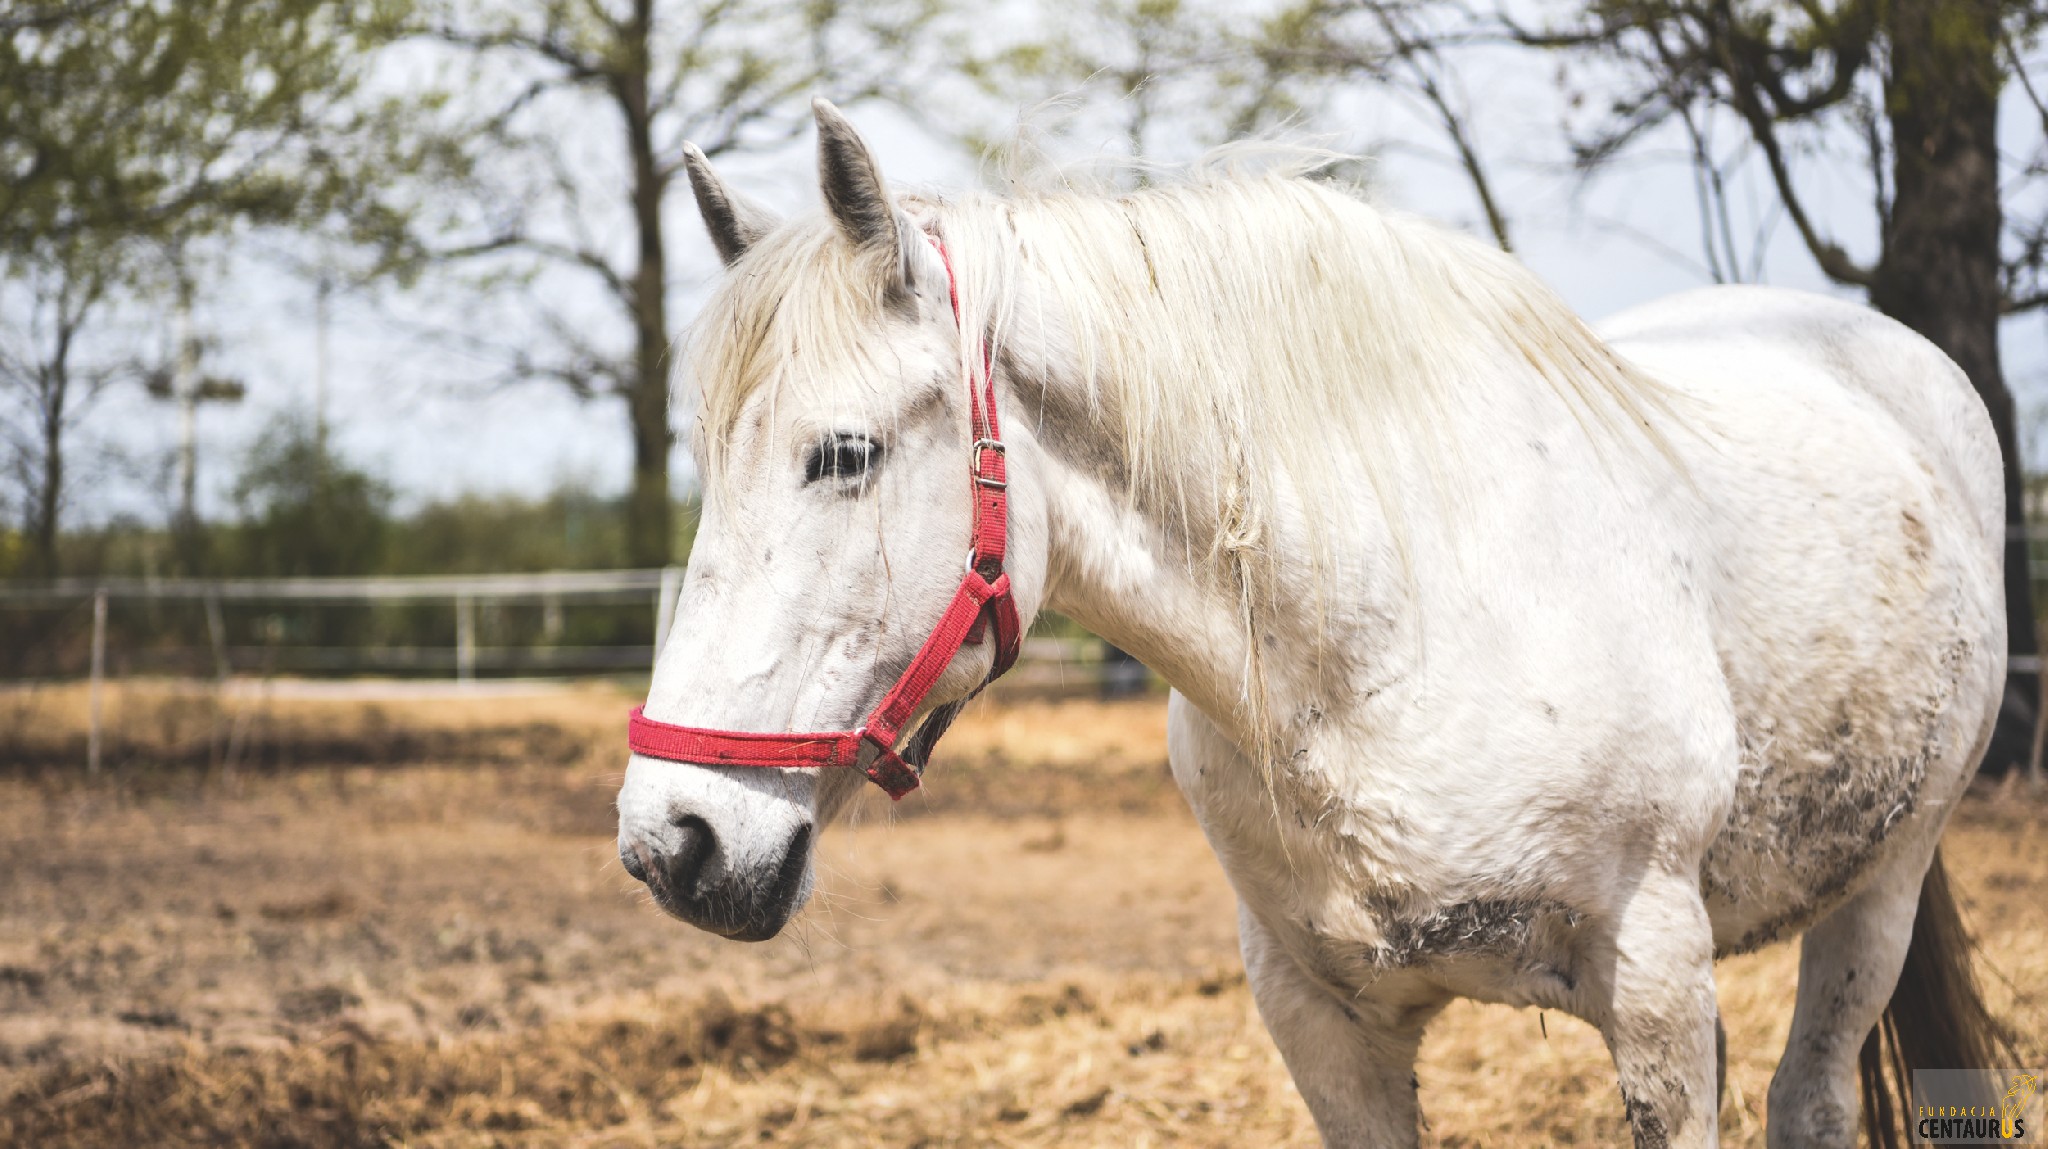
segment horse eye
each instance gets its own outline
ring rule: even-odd
[[[814,483],[824,478],[863,479],[871,470],[881,455],[881,445],[862,436],[844,434],[834,436],[814,448],[807,459],[805,473],[807,483]]]

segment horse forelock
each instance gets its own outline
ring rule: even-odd
[[[695,454],[701,475],[714,482],[726,473],[728,448],[749,398],[769,387],[826,387],[850,378],[872,378],[880,351],[878,327],[887,306],[887,279],[875,253],[858,249],[823,217],[788,221],[757,242],[732,268],[692,326],[684,345],[685,393],[696,409]]]

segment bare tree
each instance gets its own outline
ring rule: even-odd
[[[1489,38],[1478,33],[1465,10],[1440,0],[1310,0],[1285,8],[1267,21],[1256,43],[1257,55],[1271,74],[1297,84],[1307,80],[1359,83],[1407,104],[1440,134],[1451,164],[1462,173],[1474,193],[1488,232],[1502,250],[1513,251],[1510,223],[1497,192],[1493,169],[1480,145],[1475,117],[1454,57],[1460,50],[1482,45]]]
[[[106,303],[117,274],[111,255],[76,241],[49,244],[13,265],[11,290],[20,297],[21,307],[7,309],[18,318],[0,329],[0,429],[23,500],[22,515],[29,541],[28,573],[48,577],[59,572],[59,525],[70,491],[67,481],[67,440],[117,373],[116,368],[87,364],[81,351],[81,335]]]
[[[525,77],[498,106],[486,109],[476,137],[518,159],[518,171],[502,161],[488,166],[506,178],[483,186],[482,234],[472,242],[437,250],[436,257],[520,256],[582,276],[630,330],[630,339],[609,343],[567,308],[549,308],[541,321],[546,337],[512,354],[511,375],[555,380],[579,395],[622,400],[630,421],[633,457],[628,527],[630,561],[649,566],[670,562],[674,532],[669,460],[676,437],[670,423],[669,344],[676,331],[671,237],[664,217],[690,142],[711,157],[781,145],[806,128],[809,96],[825,91],[847,102],[889,92],[901,78],[910,43],[934,11],[929,0],[861,5],[824,2],[795,5],[742,4],[727,0],[546,0],[531,5],[450,4],[429,20],[428,35],[476,54],[479,64]],[[605,186],[571,160],[563,123],[592,102],[606,111],[622,181]],[[623,207],[628,241],[610,243],[591,222]]]
[[[1732,117],[1762,163],[1780,208],[1820,270],[1835,282],[1865,290],[1873,306],[1929,338],[1961,366],[1991,413],[2004,457],[2009,532],[2006,565],[2010,652],[2023,658],[2037,651],[2014,402],[2001,364],[1998,334],[2002,317],[2048,305],[2043,259],[2048,247],[2048,213],[2007,212],[2044,172],[2041,152],[2023,165],[2003,164],[1998,145],[2001,92],[2014,79],[2035,97],[2022,46],[2040,32],[2044,16],[2036,0],[1843,0],[1785,5],[1738,4],[1735,0],[1596,0],[1546,29],[1505,25],[1521,43],[1581,53],[1615,65],[1619,93],[1595,105],[1604,115],[1576,141],[1581,164],[1596,169],[1672,122],[1684,129],[1704,191],[1703,245],[1721,268],[1735,265],[1726,195],[1727,165],[1704,143],[1709,124]],[[1802,173],[1821,157],[1846,153],[1861,159],[1877,224],[1876,249],[1859,257],[1811,206]],[[1988,769],[2024,760],[2036,718],[2037,676],[2013,672]],[[2031,101],[2048,134],[2048,109]]]
[[[1147,160],[1301,123],[1301,115],[1333,91],[1360,84],[1406,103],[1441,134],[1444,148],[1369,140],[1366,147],[1419,151],[1457,167],[1473,187],[1487,233],[1504,249],[1512,249],[1510,223],[1498,197],[1454,56],[1477,40],[1470,17],[1447,0],[1304,0],[1250,15],[1241,6],[1196,4],[1181,0],[1099,0],[1062,13],[1058,27],[977,59],[966,71],[1008,108],[1024,93],[1082,103],[1093,114],[1068,130],[1078,136],[1104,126],[1124,136],[1131,156]],[[1001,143],[973,131],[956,133],[984,152],[1001,152]]]
[[[2048,109],[2027,70],[2027,50],[2048,19],[2036,0],[1824,0],[1787,4],[1708,0],[1579,0],[1546,26],[1528,26],[1505,3],[1475,10],[1453,0],[1306,0],[1271,19],[1259,51],[1275,71],[1299,77],[1361,80],[1414,102],[1440,129],[1502,248],[1510,247],[1509,229],[1460,90],[1452,54],[1467,48],[1534,47],[1577,56],[1560,73],[1572,120],[1573,160],[1589,176],[1677,137],[1695,176],[1703,267],[1717,282],[1755,279],[1775,222],[1787,221],[1824,275],[1867,292],[1873,305],[1929,338],[1961,366],[1991,412],[2004,455],[2009,527],[2006,567],[2010,651],[2023,660],[2037,652],[2014,405],[1999,358],[2000,319],[2048,305],[2048,141],[2017,163],[2001,161],[1997,118],[2004,85],[2016,79],[2048,140]],[[1822,167],[1838,174],[1845,154],[1866,174],[1879,238],[1874,252],[1858,257],[1809,203],[1804,175]],[[1996,770],[2025,756],[2035,718],[2038,680],[2024,660],[2008,682],[2004,715],[1988,764]],[[1740,223],[1730,200],[1750,164],[1760,165],[1776,210]]]
[[[1041,9],[1039,23],[1020,22],[1007,38],[980,28],[960,38],[951,55],[976,98],[909,108],[937,135],[949,137],[1014,171],[1061,160],[1069,145],[1110,150],[1111,176],[1133,185],[1147,182],[1149,164],[1189,159],[1195,151],[1271,126],[1297,110],[1278,74],[1263,66],[1252,49],[1258,22],[1236,5],[1196,0],[1091,0],[1071,6]]]

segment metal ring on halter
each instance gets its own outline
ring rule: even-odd
[[[970,547],[963,569],[966,573],[978,570],[978,560],[985,558]],[[1001,566],[999,562],[996,573],[1001,573]],[[995,576],[989,575],[983,577],[992,578]]]

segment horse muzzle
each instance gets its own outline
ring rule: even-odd
[[[775,936],[807,900],[812,883],[812,852],[816,820],[809,790],[813,779],[795,772],[738,771],[667,763],[636,757],[629,765],[619,798],[618,854],[625,871],[646,885],[655,902],[669,914],[712,933],[737,940],[760,941]]]
[[[810,867],[811,825],[800,825],[778,852],[735,868],[712,826],[699,816],[683,813],[655,833],[621,833],[618,854],[626,871],[646,885],[656,903],[673,917],[730,940],[761,941],[777,936],[806,898]]]

